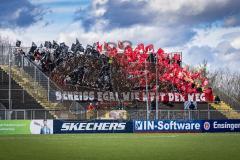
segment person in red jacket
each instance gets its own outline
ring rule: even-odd
[[[211,87],[209,87],[203,92],[205,93],[206,101],[211,102],[213,102],[214,99],[213,92]]]
[[[93,104],[91,102],[87,107],[87,119],[92,119],[94,115],[94,112],[95,108]]]

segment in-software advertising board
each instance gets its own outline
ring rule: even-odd
[[[202,121],[192,121],[168,120],[158,120],[160,121],[154,120],[156,121],[135,121],[134,124],[134,132],[201,132],[202,128]]]
[[[134,124],[134,132],[240,132],[240,120],[191,120],[158,120],[160,121],[154,120],[156,121],[134,121],[133,126]]]

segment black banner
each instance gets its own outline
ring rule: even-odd
[[[54,134],[58,134],[75,133],[132,133],[133,131],[133,122],[131,121],[124,121],[108,120],[104,120],[86,121],[66,120],[54,120],[53,125]]]

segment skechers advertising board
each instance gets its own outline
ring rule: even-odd
[[[53,134],[53,120],[1,120],[0,123],[0,134]]]
[[[64,121],[58,120],[54,120],[53,129],[54,127],[54,134],[58,134],[75,133],[129,133],[133,132],[133,121],[118,121],[106,120],[86,121],[80,121],[62,120]]]
[[[240,120],[191,120],[193,121],[187,120],[163,120],[155,121],[157,120],[153,121],[134,121],[134,132],[184,132],[240,132]]]

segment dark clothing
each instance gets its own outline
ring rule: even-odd
[[[195,108],[195,106],[192,101],[190,105],[189,104],[189,109],[192,110],[196,109]]]
[[[151,102],[151,110],[156,110],[156,101],[155,100]]]
[[[220,96],[216,96],[214,102],[215,100],[215,104],[219,104],[221,101],[219,97]]]

